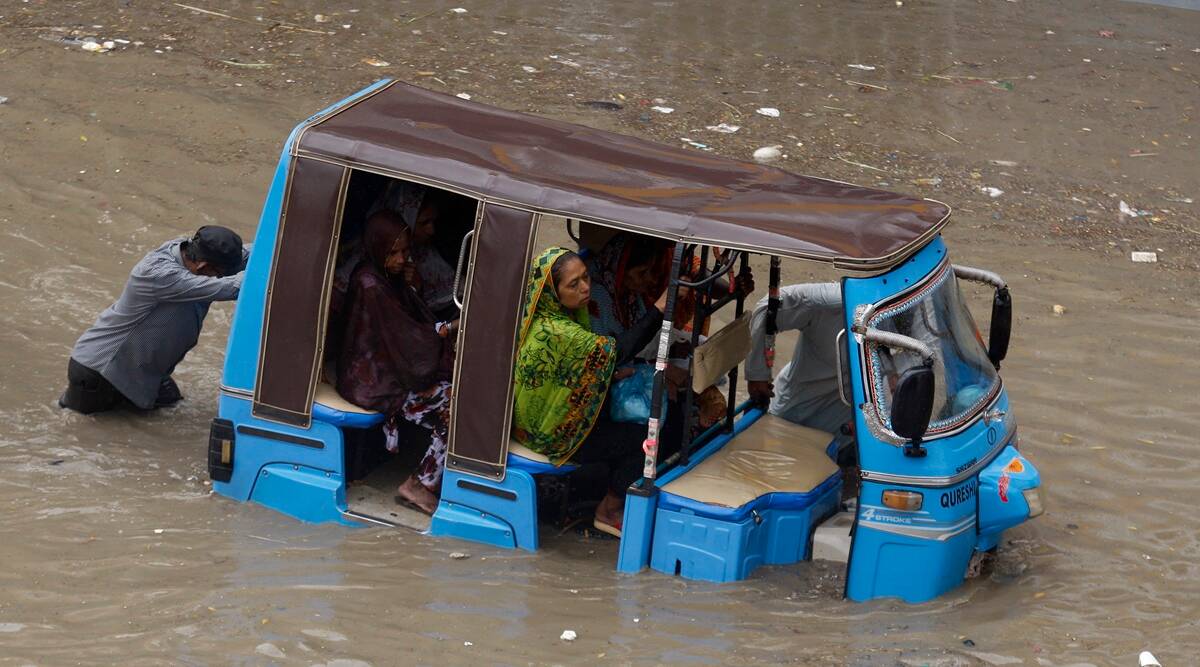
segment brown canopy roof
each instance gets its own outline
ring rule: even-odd
[[[918,249],[946,223],[950,209],[942,203],[833,181],[796,175],[777,168],[738,161],[476,103],[392,81],[372,93],[319,118],[303,131],[294,149],[297,154],[408,178],[523,208],[609,224],[654,235],[831,262],[851,268],[872,269],[894,265]]]

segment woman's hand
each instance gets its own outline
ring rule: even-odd
[[[419,275],[415,263],[410,260],[405,262],[401,272],[406,285],[413,287],[414,289],[419,287]]]
[[[754,292],[755,288],[755,284],[752,270],[748,265],[745,270],[737,275],[734,280],[734,289],[743,296],[748,296]]]

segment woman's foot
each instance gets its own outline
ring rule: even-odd
[[[415,506],[425,513],[431,515],[437,510],[438,498],[415,477],[410,476],[397,488],[397,494],[400,499]]]
[[[623,521],[624,497],[609,491],[597,507],[594,518],[594,524],[599,529],[619,537],[619,532]],[[601,524],[611,527],[617,531],[616,534],[604,529]]]

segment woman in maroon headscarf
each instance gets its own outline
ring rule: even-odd
[[[399,497],[431,514],[436,509],[447,448],[454,331],[458,322],[439,322],[414,287],[417,268],[411,260],[411,231],[400,216],[390,211],[380,211],[369,217],[363,239],[365,255],[350,279],[345,315],[346,329],[338,363],[337,389],[342,396],[356,405],[384,413],[387,417],[384,427],[389,451],[398,450],[397,421],[402,418],[430,429],[433,440],[418,468],[397,490]]]

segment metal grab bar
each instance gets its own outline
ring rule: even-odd
[[[868,327],[862,334],[864,339],[869,342],[913,352],[921,356],[923,360],[932,362],[934,358],[934,352],[932,348],[923,342],[911,337],[896,333],[888,332]]]
[[[726,263],[713,273],[696,282],[691,282],[680,280],[678,284],[685,287],[692,288],[696,288],[701,287],[712,282],[726,274],[732,269],[737,260],[741,257],[743,253],[736,251],[731,251],[729,258]]]
[[[1002,277],[995,273],[982,269],[960,265],[952,265],[953,270],[957,278],[969,281],[991,285],[999,290],[1007,287],[1007,283]]]
[[[457,307],[461,310],[464,304],[459,297],[459,292],[464,261],[467,249],[470,241],[475,234],[475,230],[471,229],[464,237],[461,243],[459,255],[455,273],[452,291],[452,298]]]

